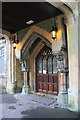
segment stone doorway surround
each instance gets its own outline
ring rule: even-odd
[[[35,67],[35,59],[37,55],[44,45],[46,45],[50,47],[50,48],[54,48],[53,47],[56,43],[56,41],[53,41],[50,33],[49,33],[41,28],[40,28],[36,26],[32,26],[32,27],[25,36],[23,40],[21,41],[23,41],[23,45],[21,49],[20,50],[21,54],[21,58],[19,59],[24,59],[26,62],[26,55],[27,57],[27,61],[28,65],[27,63],[27,68],[30,68],[30,77],[31,81],[30,79],[30,85],[33,87],[30,89],[34,89],[34,92],[36,92],[36,87],[35,82],[36,84],[36,79],[35,72],[36,74]],[[34,49],[32,53],[30,56],[29,51],[30,49],[33,44],[37,39],[38,38],[42,39],[41,40],[37,46],[36,45],[35,50]],[[61,46],[61,40],[60,42],[59,49],[57,45],[57,47],[60,51],[61,47],[60,44]],[[30,67],[29,65],[30,63]]]

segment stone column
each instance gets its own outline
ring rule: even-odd
[[[28,77],[28,70],[26,70],[26,66],[22,63],[22,68],[23,66],[22,70],[24,74],[24,84],[22,90],[22,94],[29,94],[29,86],[28,82],[29,84]]]
[[[27,72],[25,70],[24,75],[24,86],[28,85],[27,84]]]
[[[67,72],[64,67],[64,59],[60,59],[62,60],[57,62],[59,62],[58,67],[60,77],[59,80],[59,89],[58,100],[57,101],[59,106],[62,107],[68,107],[68,100],[67,87],[67,77],[66,76]]]
[[[60,83],[61,81],[61,86],[60,87],[62,92],[66,92],[66,73],[61,73],[61,79]]]
[[[12,42],[11,44],[11,52],[10,57],[11,55],[10,60],[10,65],[11,69],[10,67],[11,71],[11,79],[12,80],[8,81],[6,91],[9,93],[14,93],[15,92],[14,88],[15,90],[16,80],[16,62],[15,51],[15,47],[14,49]]]
[[[12,83],[14,84],[16,81],[16,63],[15,52],[15,48],[12,47]]]
[[[67,89],[67,83],[66,72],[64,71],[63,73],[61,70],[61,79],[60,83],[61,87],[60,94],[60,102],[59,100],[60,104],[63,104],[60,106],[64,107],[68,107],[68,95],[66,87]]]
[[[79,19],[80,15],[79,17],[79,12],[78,8],[79,6],[79,2],[75,2],[75,10],[74,8],[75,19],[72,19],[72,17],[69,13],[67,26],[68,40],[68,50],[69,66],[69,82],[68,97],[68,101],[69,109],[74,111],[78,112],[79,109],[78,108],[79,101],[78,101],[79,99],[78,98],[79,96],[78,91],[80,87],[79,88],[79,83],[80,79],[79,76],[80,76],[79,72],[79,68],[80,64],[79,63],[80,60],[79,47],[80,49],[79,45],[80,47],[79,40],[80,42],[79,37],[80,34],[78,30],[79,26],[79,21],[80,21]]]

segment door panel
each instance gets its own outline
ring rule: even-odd
[[[47,47],[44,47],[40,52],[37,57],[36,60],[36,66],[37,70],[36,68],[37,80],[37,85],[36,83],[37,87],[37,91],[40,92],[48,94],[52,94],[57,95],[58,93],[58,80],[57,67],[57,63],[56,56],[53,56],[52,53],[51,49]]]

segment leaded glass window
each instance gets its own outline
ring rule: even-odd
[[[55,55],[53,58],[53,73],[57,73],[57,60]]]
[[[5,72],[5,67],[4,69],[5,64],[4,66],[5,60],[5,50],[3,46],[1,49],[0,47],[0,74],[4,74]]]
[[[43,62],[43,73],[46,74],[46,59],[44,55]]]
[[[39,62],[39,73],[42,73],[42,62],[40,57]]]
[[[48,59],[48,73],[52,73],[52,58],[50,56]]]

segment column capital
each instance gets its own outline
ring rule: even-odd
[[[21,70],[22,72],[26,72],[26,63],[23,61],[21,61]]]

